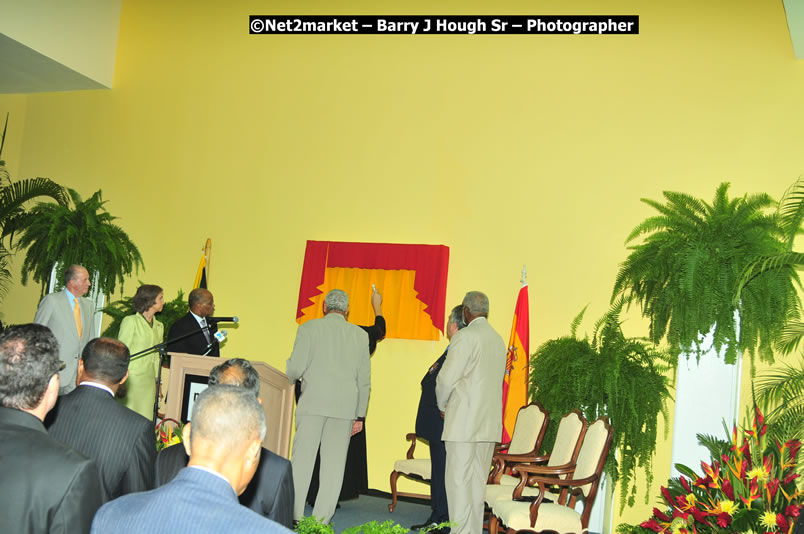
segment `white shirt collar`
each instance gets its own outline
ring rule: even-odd
[[[104,390],[114,397],[114,392],[107,386],[103,384],[95,382],[89,381],[83,381],[79,383],[79,386],[88,386],[93,387]]]
[[[205,318],[197,315],[191,311],[190,312],[190,313],[201,327],[207,326],[207,322]]]

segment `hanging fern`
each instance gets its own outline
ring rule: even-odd
[[[584,312],[572,321],[572,335],[547,341],[538,348],[531,359],[530,398],[543,404],[552,415],[544,443],[544,452],[549,452],[554,442],[559,417],[573,409],[580,409],[589,421],[605,415],[609,417],[613,430],[612,451],[617,451],[620,459],[618,463],[613,452],[606,461],[606,471],[613,481],[620,484],[620,509],[634,504],[636,495],[635,477],[637,472],[647,473],[648,481],[645,496],[647,504],[652,480],[652,458],[656,447],[658,417],[661,412],[666,422],[668,415],[664,404],[670,396],[669,384],[665,374],[672,368],[669,354],[659,351],[646,339],[624,337],[619,316],[624,302],[619,301],[597,322],[592,340],[576,338],[575,332]]]
[[[26,284],[29,277],[41,285],[43,295],[47,288],[53,266],[57,265],[59,270],[70,264],[81,264],[91,273],[97,273],[96,282],[101,292],[108,295],[114,292],[119,283],[121,291],[125,278],[144,265],[138,249],[123,230],[113,222],[118,219],[106,211],[100,189],[84,202],[76,191],[68,189],[71,205],[40,203],[19,219],[18,228],[19,234],[17,248],[27,249],[22,267],[22,283]]]
[[[664,192],[666,203],[641,199],[660,213],[648,218],[633,229],[625,242],[644,236],[642,243],[630,247],[631,253],[621,265],[614,287],[612,301],[621,296],[629,303],[639,302],[643,315],[650,319],[649,338],[657,344],[666,338],[672,354],[687,353],[700,354],[709,348],[700,346],[704,335],[713,330],[713,346],[718,351],[725,349],[726,362],[734,364],[738,350],[746,352],[753,358],[756,351],[763,361],[773,362],[772,343],[780,337],[787,322],[798,317],[800,302],[797,294],[798,276],[792,268],[765,273],[744,286],[739,302],[734,300],[742,270],[758,257],[785,252],[783,225],[778,214],[765,214],[774,203],[767,194],[748,195],[734,199],[728,199],[728,182],[718,186],[712,205],[684,193]]]

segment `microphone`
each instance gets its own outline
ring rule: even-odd
[[[205,319],[209,322],[219,323],[220,322],[234,323],[238,323],[240,319],[236,316],[231,316],[233,317],[208,317]]]
[[[223,330],[216,332],[212,335],[219,344],[221,343],[226,339],[228,332],[227,330]]]
[[[207,355],[216,343],[219,345],[225,340],[228,333],[227,329],[226,330],[218,331],[213,334],[213,338],[207,346],[206,350],[203,355]]]

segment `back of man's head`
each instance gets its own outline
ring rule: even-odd
[[[221,385],[230,385],[244,388],[250,391],[257,397],[259,397],[260,389],[260,384],[259,375],[255,368],[246,359],[236,358],[232,358],[213,368],[210,373],[208,382],[210,386]]]
[[[111,338],[95,338],[86,345],[81,356],[84,372],[91,378],[109,385],[115,385],[122,381],[128,370],[130,358],[130,352],[127,346],[118,340]]]
[[[338,289],[334,289],[329,291],[325,297],[325,304],[328,312],[339,312],[343,314],[347,313],[349,308],[349,297],[345,291]]]
[[[0,404],[5,407],[21,410],[32,410],[40,405],[51,379],[62,367],[62,363],[59,359],[59,349],[57,340],[48,327],[36,324],[25,324],[6,328],[0,335]]]
[[[484,293],[477,291],[470,291],[465,296],[462,303],[465,310],[474,317],[487,317],[489,312],[489,302],[488,298]]]
[[[194,402],[191,419],[190,442],[191,450],[196,450],[200,440],[215,447],[216,454],[226,455],[240,451],[255,439],[263,440],[266,433],[266,423],[263,409],[252,391],[244,388],[228,385],[215,385],[204,390]]]

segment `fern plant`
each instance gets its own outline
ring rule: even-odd
[[[635,477],[638,470],[646,473],[648,480],[645,497],[647,503],[652,479],[652,457],[655,451],[657,435],[657,421],[660,413],[667,420],[665,402],[670,396],[670,388],[666,373],[672,368],[670,355],[657,349],[646,339],[624,337],[619,316],[623,306],[623,301],[618,301],[596,324],[592,338],[578,338],[575,333],[585,311],[581,312],[571,324],[571,335],[547,341],[538,348],[531,359],[529,394],[531,399],[540,402],[553,415],[544,442],[544,452],[550,452],[555,439],[559,417],[573,409],[580,409],[589,421],[608,415],[613,430],[612,451],[619,451],[619,463],[613,452],[608,456],[605,469],[613,482],[620,484],[620,509],[634,504],[636,495]]]
[[[17,248],[27,249],[22,267],[22,283],[26,284],[29,277],[41,285],[43,295],[46,291],[54,264],[60,270],[69,264],[81,264],[91,273],[97,274],[94,281],[100,292],[110,296],[119,284],[122,295],[124,279],[143,265],[141,254],[124,230],[115,223],[116,218],[107,211],[100,189],[84,202],[76,190],[68,189],[70,205],[39,203],[23,216],[17,219],[17,223],[13,230],[19,233]]]
[[[756,258],[780,253],[785,250],[783,227],[777,214],[765,212],[775,203],[767,194],[748,195],[733,199],[728,198],[728,182],[718,187],[712,204],[683,193],[665,192],[666,204],[647,199],[641,199],[660,213],[648,218],[633,229],[626,242],[644,236],[643,242],[630,247],[631,252],[621,266],[616,279],[612,300],[622,296],[628,303],[638,302],[644,315],[650,319],[649,338],[657,344],[665,338],[673,355],[683,352],[699,355],[709,348],[701,346],[704,335],[713,330],[713,346],[719,352],[724,348],[726,362],[734,364],[738,350],[748,353],[753,360],[756,351],[764,361],[773,362],[773,343],[781,334],[786,323],[798,315],[800,303],[797,293],[798,275],[792,270],[768,272],[751,280],[743,289],[739,301],[734,300],[741,272]]]
[[[794,241],[802,232],[802,223],[804,223],[804,177],[799,177],[797,181],[789,187],[780,200],[777,212],[777,216],[783,232],[785,247],[784,251],[771,255],[757,257],[744,268],[739,279],[735,302],[739,302],[744,288],[769,272],[780,271],[789,276],[804,266],[804,253],[793,250]],[[804,324],[800,319],[796,318],[789,321],[785,326],[781,335],[777,341],[776,348],[786,354],[794,351],[804,336]]]

